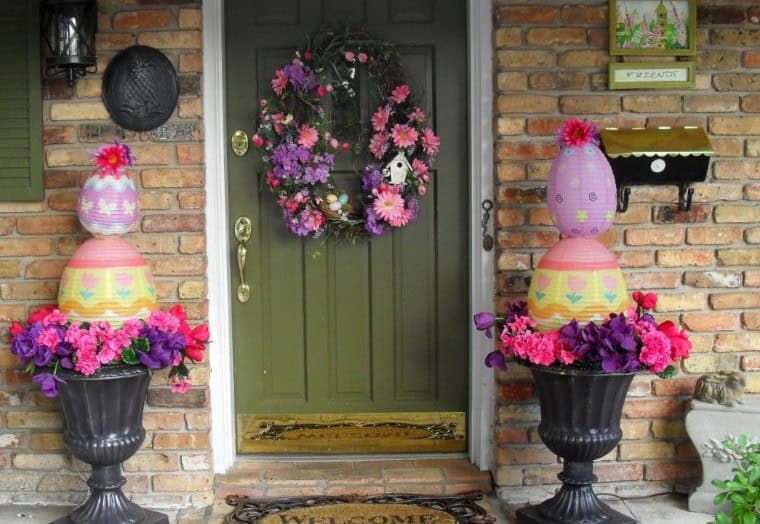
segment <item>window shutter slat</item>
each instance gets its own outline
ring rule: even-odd
[[[42,179],[43,171],[41,71],[40,52],[41,48],[39,6],[39,0],[22,0],[0,10],[0,56],[5,56],[3,80],[0,86],[0,201],[27,201],[42,200],[44,196]]]

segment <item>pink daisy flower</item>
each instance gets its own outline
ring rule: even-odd
[[[117,138],[114,144],[100,147],[94,154],[95,163],[101,171],[101,176],[106,175],[111,175],[116,176],[121,174],[124,167],[134,165],[135,160],[128,145],[120,143]]]
[[[587,144],[599,145],[598,130],[594,124],[585,120],[575,119],[571,119],[560,129],[558,141],[560,146],[567,147],[581,147]]]
[[[422,146],[425,153],[431,156],[435,156],[438,153],[440,144],[440,138],[434,134],[434,132],[429,128],[425,128],[422,132]]]
[[[419,107],[415,107],[413,111],[408,115],[408,120],[411,122],[425,122],[426,116],[423,111]]]
[[[392,128],[391,134],[394,144],[398,147],[409,147],[414,145],[418,138],[418,134],[416,130],[406,125],[397,124]]]
[[[288,78],[286,74],[283,69],[278,69],[275,73],[275,78],[271,81],[272,89],[278,96],[282,96],[284,90],[288,82]]]
[[[368,55],[366,53],[360,52],[357,56],[360,63],[366,63],[368,59]]]
[[[390,187],[386,187],[385,189],[379,190],[373,203],[373,208],[376,214],[382,219],[390,223],[391,220],[396,221],[401,219],[404,213],[404,201],[398,191]]]
[[[410,91],[409,86],[405,84],[398,86],[394,88],[391,94],[391,100],[397,104],[401,104],[408,98]]]
[[[387,149],[387,136],[383,133],[376,133],[371,137],[369,145],[369,150],[376,158],[381,159],[385,153]]]
[[[428,174],[429,170],[429,166],[424,162],[418,159],[414,159],[411,164],[412,169],[414,173],[418,176],[422,176]]]
[[[390,110],[387,108],[381,107],[372,115],[371,119],[373,130],[377,132],[381,132],[385,130],[390,116]]]
[[[349,51],[347,51],[344,56],[345,56],[345,59],[350,62],[354,62],[355,60],[355,55],[353,52]]]
[[[414,216],[414,212],[408,209],[404,209],[399,215],[398,217],[388,220],[388,223],[393,227],[401,227],[407,225],[411,220]]]
[[[316,129],[305,124],[303,124],[300,128],[299,136],[298,140],[298,144],[309,149],[313,147],[317,143],[318,139],[318,133]]]

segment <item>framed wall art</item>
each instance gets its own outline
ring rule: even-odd
[[[610,55],[667,56],[692,56],[696,54],[696,18],[697,4],[696,0],[609,0],[610,26]]]

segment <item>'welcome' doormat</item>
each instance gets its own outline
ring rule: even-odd
[[[497,520],[476,503],[482,499],[482,494],[476,493],[453,496],[428,496],[403,494],[368,497],[309,497],[265,500],[231,495],[227,497],[226,502],[235,508],[224,518],[226,524],[392,524],[490,524]]]

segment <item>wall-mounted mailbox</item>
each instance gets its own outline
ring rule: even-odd
[[[632,128],[628,129],[608,128],[601,131],[602,147],[610,163],[616,180],[618,205],[618,212],[627,211],[631,185],[676,185],[679,189],[679,209],[688,210],[691,206],[694,189],[688,185],[706,180],[710,157],[714,152],[704,129],[697,127],[663,128]]]

